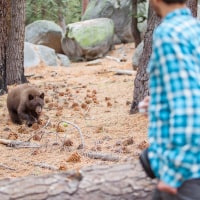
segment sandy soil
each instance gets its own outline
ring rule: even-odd
[[[109,58],[100,59],[95,64],[90,62],[72,63],[70,67],[50,67],[42,65],[34,68],[26,69],[25,73],[28,77],[29,82],[39,87],[41,91],[45,91],[45,104],[41,118],[41,123],[30,128],[24,125],[21,126],[11,123],[6,106],[6,101],[7,95],[0,96],[0,139],[27,142],[25,146],[11,147],[4,144],[0,144],[1,159],[0,164],[0,178],[32,175],[36,176],[61,170],[78,169],[88,165],[99,164],[110,164],[126,162],[137,158],[142,149],[147,146],[147,119],[140,114],[130,115],[129,112],[133,96],[133,83],[136,72],[131,75],[115,75],[116,69],[128,70],[132,70],[131,60],[134,49],[134,44],[130,43],[125,45],[116,45],[114,49],[108,55],[122,60],[122,62],[118,62]],[[91,158],[91,153],[95,155],[100,157],[97,159]]]

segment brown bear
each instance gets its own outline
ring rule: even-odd
[[[7,101],[7,106],[12,122],[19,124],[21,124],[25,120],[27,125],[30,126],[34,123],[39,121],[38,120],[40,115],[43,107],[44,105],[44,93],[39,92],[39,89],[33,86],[26,84],[21,84],[10,91],[8,92]]]

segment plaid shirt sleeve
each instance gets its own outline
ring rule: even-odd
[[[149,66],[149,71],[150,75],[149,82],[151,99],[149,111],[150,115],[149,132],[149,140],[150,144],[149,151],[149,155],[151,166],[158,178],[173,187],[178,187],[186,180],[190,178],[200,177],[200,67],[199,63],[200,57],[200,52],[195,52],[191,42],[180,36],[171,36],[160,34],[161,31],[156,34],[156,41],[154,41],[153,52]]]

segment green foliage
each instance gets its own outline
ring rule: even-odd
[[[79,21],[81,20],[81,2],[83,1],[79,0],[69,0],[69,1],[66,14],[66,24],[67,24]]]
[[[46,20],[51,20],[57,23],[59,20],[59,16],[63,16],[66,24],[71,23],[78,21],[80,21],[81,17],[81,0],[26,0],[26,25],[31,23],[37,20],[45,19]]]

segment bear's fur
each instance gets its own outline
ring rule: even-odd
[[[38,122],[39,117],[42,111],[42,109],[44,105],[44,93],[39,91],[39,89],[33,86],[26,84],[21,84],[10,91],[8,92],[7,101],[7,106],[12,122],[19,124],[23,124],[22,123],[24,120],[28,126],[31,126],[33,123]]]

